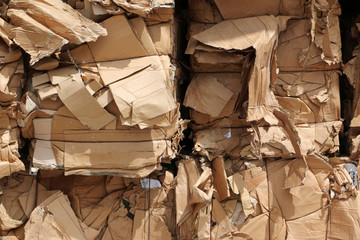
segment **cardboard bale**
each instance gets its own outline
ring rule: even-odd
[[[24,170],[24,166],[20,159],[20,155],[18,151],[19,146],[21,146],[20,135],[20,130],[18,126],[17,119],[18,104],[20,100],[23,88],[25,84],[25,79],[23,62],[21,53],[19,49],[15,47],[13,42],[8,38],[9,24],[2,19],[0,19],[3,29],[2,27],[3,34],[1,34],[2,39],[0,40],[1,50],[0,52],[2,59],[0,67],[0,141],[0,178],[7,176],[14,172]]]
[[[176,40],[174,36],[175,26],[170,21],[147,26],[144,19],[140,17],[129,19],[124,15],[119,15],[108,18],[98,25],[107,32],[107,36],[100,36],[97,40],[80,45],[58,54],[60,59],[71,62],[74,66],[52,68],[50,63],[46,72],[33,72],[32,85],[37,96],[29,93],[26,94],[33,97],[24,103],[34,107],[23,113],[23,136],[32,139],[31,153],[33,166],[45,169],[64,169],[66,175],[76,174],[85,175],[105,175],[110,174],[131,177],[145,177],[160,166],[160,162],[168,162],[175,156],[181,136],[182,127],[179,117],[179,107],[176,101],[176,68],[169,56],[176,54],[174,45]],[[140,3],[125,3],[139,10]],[[162,6],[172,8],[171,1],[164,1]],[[149,2],[150,6],[157,10],[162,7]],[[146,13],[151,15],[153,10],[149,9]]]
[[[342,223],[342,219],[356,219],[357,213],[353,211],[350,218],[345,216],[355,205],[357,193],[343,201],[334,199],[334,195],[329,195],[329,191],[334,191],[334,182],[341,183],[337,180],[336,171],[342,165],[337,163],[331,164],[330,160],[320,155],[306,155],[303,159],[269,161],[260,167],[249,166],[247,170],[226,174],[230,187],[231,194],[219,203],[215,192],[214,197],[206,209],[207,213],[203,214],[193,203],[197,192],[196,184],[206,172],[206,163],[195,159],[187,159],[180,162],[176,190],[177,198],[181,198],[182,201],[177,202],[177,223],[180,229],[180,238],[199,238],[208,239],[211,233],[211,238],[240,239],[300,239],[304,237],[320,239],[332,236],[331,239],[354,239],[355,231],[349,230],[340,237],[340,233],[337,229]],[[350,221],[343,224],[349,227],[357,224]],[[331,214],[336,211],[340,215],[333,218]],[[212,215],[211,219],[207,217],[208,211]],[[192,223],[194,228],[190,228],[188,221]],[[185,230],[192,231],[186,235]],[[212,165],[215,171],[217,165]],[[346,190],[350,193],[353,190]],[[340,204],[345,208],[340,208]]]

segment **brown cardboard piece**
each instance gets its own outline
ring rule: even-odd
[[[294,71],[298,72],[303,71],[326,70],[332,70],[339,69],[340,65],[338,64],[338,60],[334,63],[330,65],[322,59],[322,50],[316,46],[316,44],[312,42],[312,39],[310,35],[312,25],[310,19],[303,19],[299,20],[295,19],[292,19],[288,22],[286,30],[281,33],[279,37],[279,41],[278,46],[276,51],[277,61],[277,66],[280,71],[290,72]],[[333,37],[340,38],[340,36],[335,36]]]
[[[360,213],[359,208],[359,196],[355,197],[352,197],[347,200],[335,200],[330,207],[330,214],[329,212],[330,218],[328,238],[331,239],[357,239],[359,232],[359,222],[355,219],[358,219]]]
[[[58,92],[59,97],[62,101],[69,109],[83,124],[88,126],[92,129],[98,130],[102,128],[115,119],[115,117],[102,108],[96,100],[87,90],[82,82],[74,81],[70,80],[61,84],[60,85],[60,89]]]
[[[108,33],[105,37],[100,37],[96,42],[92,42],[88,43],[91,55],[96,62],[102,61],[115,60],[125,59],[144,56],[148,55],[144,47],[143,47],[128,21],[124,15],[117,15],[119,16],[114,16],[102,22],[101,26],[106,29]],[[79,61],[75,57],[74,60]],[[126,48],[122,47],[126,45]]]
[[[225,200],[226,198],[230,197],[230,192],[228,183],[226,179],[227,179],[226,172],[225,173],[224,159],[220,157],[213,160],[212,163],[213,170],[214,184],[216,190],[219,195],[219,201]]]
[[[152,61],[151,68],[150,66],[144,69],[134,73],[123,80],[110,84],[109,87],[112,94],[121,114],[122,124],[132,126],[167,113],[177,108],[175,101],[166,83],[166,76],[159,60],[157,57],[149,57],[146,61]],[[143,62],[144,59],[140,58],[141,59],[131,60],[138,64],[139,68],[145,65]],[[119,65],[126,63],[124,62],[118,61]],[[109,81],[105,78],[104,82],[109,83]],[[100,66],[105,67],[106,63]],[[114,66],[114,62],[110,63]],[[133,84],[137,83],[141,82],[141,84]]]
[[[208,114],[212,117],[218,117],[223,110],[225,106],[231,98],[234,93],[228,89],[220,83],[219,83],[215,77],[209,76],[205,78],[193,78],[189,86],[185,96],[184,105],[192,108],[202,113]]]

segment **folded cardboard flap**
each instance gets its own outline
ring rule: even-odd
[[[53,1],[35,1],[29,2],[27,1],[17,0],[11,2],[8,14],[12,21],[15,27],[10,30],[9,36],[15,43],[23,48],[31,57],[30,64],[32,65],[41,59],[50,55],[67,43],[74,43],[78,44],[95,40],[100,36],[104,36],[107,34],[106,30],[96,23],[86,18],[66,4],[59,0]],[[50,21],[45,19],[52,19]]]
[[[11,19],[14,25],[19,27],[12,28],[9,35],[12,40],[18,45],[24,49],[31,57],[30,64],[33,64],[42,58],[46,57],[53,53],[64,45],[69,41],[56,34],[36,21],[26,14],[25,10],[13,9],[8,10],[8,15]],[[34,41],[36,41],[37,45],[34,45]]]
[[[20,9],[24,10],[26,14],[30,16],[35,20],[52,31],[66,39],[71,43],[80,44],[84,42],[88,42],[95,41],[100,36],[106,36],[106,30],[96,23],[84,17],[70,6],[67,4],[59,0],[43,1],[36,0],[31,2],[22,0],[13,0],[9,5],[10,8],[15,9]]]
[[[174,98],[167,84],[166,77],[163,67],[158,57],[147,57],[132,60],[118,61],[107,64],[101,63],[100,73],[103,77],[105,84],[110,84],[109,87],[121,115],[122,124],[131,126],[136,125],[159,116],[167,113],[177,108]],[[123,72],[114,67],[118,66],[130,61],[131,67],[130,69],[125,68]],[[129,76],[123,75],[125,78],[116,82],[112,82],[118,80],[117,73],[123,74],[128,72]],[[108,70],[103,68],[107,65],[111,66],[114,68]],[[106,75],[111,73],[112,69],[114,69],[115,73],[110,76]]]
[[[59,97],[65,105],[84,125],[88,126],[92,129],[98,130],[102,128],[115,119],[115,117],[102,108],[96,100],[88,91],[85,86],[82,82],[69,80],[60,84],[60,89],[58,92]]]
[[[110,18],[102,22],[101,26],[105,28],[108,34],[104,37],[99,37],[96,42],[89,42],[89,49],[93,58],[95,62],[103,61],[116,60],[132,58],[136,57],[140,57],[148,55],[148,53],[143,46],[139,40],[127,19],[124,15],[118,15]],[[77,62],[76,56],[73,57]]]
[[[200,112],[208,114],[212,117],[216,117],[220,115],[225,106],[231,98],[234,93],[231,91],[220,83],[219,83],[215,77],[209,76],[205,78],[196,78],[192,79],[185,96],[184,105],[192,108]]]

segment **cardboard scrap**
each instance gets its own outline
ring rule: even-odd
[[[228,177],[229,184],[232,190],[235,194],[240,194],[242,205],[242,207],[246,217],[254,211],[253,208],[250,198],[249,192],[247,189],[242,176],[239,174],[237,173],[233,175]]]
[[[94,41],[100,36],[104,36],[107,34],[106,30],[94,22],[84,17],[68,5],[59,0],[53,1],[33,1],[31,2],[19,0],[15,0],[10,2],[8,15],[11,19],[15,27],[10,30],[10,37],[17,44],[22,47],[25,51],[31,55],[30,65],[32,65],[39,60],[53,53],[67,43],[72,43],[79,44],[86,42]]]
[[[274,93],[281,107],[285,110],[290,113],[289,118],[293,120],[296,123],[308,123],[340,120],[340,100],[339,79],[337,71],[328,71],[322,72],[317,72],[280,72],[276,80]]]
[[[102,128],[109,123],[115,119],[115,117],[109,113],[100,106],[96,100],[87,90],[82,82],[68,80],[72,82],[64,82],[60,85],[60,89],[58,92],[59,97],[62,101],[69,109],[83,124],[88,126],[92,129],[97,130]]]
[[[213,117],[217,117],[222,111],[227,103],[231,98],[233,94],[231,91],[218,82],[215,77],[209,77],[207,78],[193,78],[188,88],[184,102],[184,105],[192,108],[198,111],[209,115]]]
[[[21,96],[21,90],[25,82],[23,62],[18,55],[15,60],[14,58],[12,63],[4,64],[0,66],[0,135],[0,178],[11,175],[14,172],[25,170],[25,166],[20,159],[20,155],[18,149],[21,143],[20,138],[20,132],[19,125],[17,121],[18,116],[17,114],[18,106]],[[10,49],[7,45],[4,49]]]

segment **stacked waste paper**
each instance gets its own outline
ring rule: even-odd
[[[10,0],[0,2],[0,106],[0,239],[88,239],[92,240],[193,239],[269,239],[358,239],[360,235],[360,198],[358,191],[359,126],[358,121],[358,83],[359,47],[351,49],[353,57],[343,68],[339,20],[341,9],[338,0],[199,0],[177,1],[177,13],[174,0]],[[352,119],[349,132],[350,156],[340,156],[340,136],[342,128],[339,78],[343,70],[354,90],[353,105],[348,107],[345,119]],[[352,19],[351,40],[360,44],[359,26],[360,18]],[[187,45],[181,42],[186,19],[188,23]],[[190,119],[180,119],[180,110],[190,111]],[[180,142],[187,126],[190,137]],[[174,13],[187,15],[179,20]],[[183,79],[189,69],[190,80]],[[182,100],[182,87],[187,87]]]
[[[359,57],[360,49],[360,16],[358,15],[351,27],[351,37],[354,42],[355,47],[353,48],[348,47],[352,53],[352,59],[347,62],[344,67],[343,71],[350,83],[354,90],[353,101],[352,103],[348,103],[348,105],[353,107],[349,110],[351,119],[349,126],[349,147],[350,157],[354,160],[358,161],[360,152],[360,139],[359,135],[360,125],[360,116],[359,93],[360,75],[358,71],[360,64],[360,55]]]
[[[6,182],[2,182],[3,187],[0,206],[1,212],[0,230],[1,236],[9,236],[3,239],[106,239],[112,240],[124,239],[170,239],[176,233],[174,199],[174,190],[172,184],[174,177],[172,173],[166,170],[159,174],[152,175],[150,179],[127,178],[112,176],[99,176],[95,177],[81,176],[64,176],[47,178],[43,177],[37,178],[29,175],[15,174],[8,178]]]
[[[16,120],[17,119],[18,103],[20,100],[25,81],[23,60],[21,51],[8,36],[10,33],[12,26],[2,19],[0,19],[1,28],[0,29],[0,55],[1,59],[0,62],[1,66],[0,73],[0,178],[8,176],[12,173],[25,169],[20,157],[18,150],[21,144],[20,137],[20,129]]]
[[[132,4],[125,1],[115,1],[110,5],[126,9],[126,14],[120,14],[118,10],[113,17],[104,7],[101,17],[108,17],[99,24],[83,16],[69,5],[59,0],[53,1],[27,1],[15,0],[10,2],[7,14],[14,26],[12,30],[14,41],[30,55],[30,69],[31,84],[24,95],[21,103],[22,115],[21,123],[23,136],[31,140],[30,154],[34,168],[47,169],[64,168],[66,174],[111,174],[132,177],[144,177],[159,167],[161,163],[174,158],[181,135],[179,120],[179,109],[176,99],[176,66],[172,62],[170,56],[175,53],[175,25],[172,18],[175,4],[171,1],[165,1],[154,4]],[[95,14],[88,5],[99,8],[99,5],[85,0],[84,12]]]
[[[190,56],[192,75],[183,104],[191,109],[192,128],[194,133],[194,151],[199,157],[187,159],[180,163],[177,176],[176,199],[187,194],[188,201],[177,201],[177,223],[180,229],[180,239],[280,239],[356,239],[358,222],[360,216],[357,192],[357,169],[349,158],[327,158],[339,153],[339,133],[341,129],[339,77],[341,66],[341,45],[339,19],[341,9],[337,1],[241,1],[241,8],[238,1],[203,0],[199,1],[189,1],[189,15],[190,21],[188,35],[189,42],[186,51]]]
[[[341,128],[340,113],[339,73],[341,58],[341,47],[339,23],[340,6],[336,3],[328,3],[324,6],[297,1],[280,4],[273,2],[264,4],[260,1],[248,1],[244,8],[237,9],[234,1],[189,1],[192,20],[189,29],[189,43],[186,53],[190,54],[193,75],[183,104],[192,108],[192,119],[195,123],[195,150],[211,158],[221,155],[227,155],[234,158],[258,159],[258,149],[265,157],[287,157],[296,155],[290,136],[282,125],[289,125],[288,120],[292,125],[294,137],[301,140],[301,153],[306,154],[314,150],[328,154],[337,153],[339,149],[338,135]],[[257,120],[256,128],[250,127]],[[253,12],[245,10],[254,8]]]

